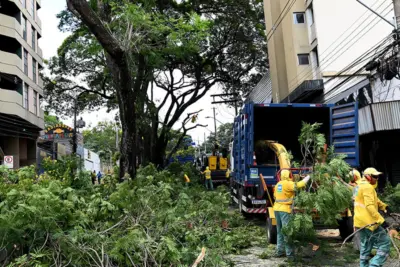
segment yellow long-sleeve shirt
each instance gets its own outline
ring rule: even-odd
[[[284,180],[279,182],[278,182],[274,189],[274,194],[275,202],[273,207],[274,211],[280,211],[284,212],[291,213],[291,206],[293,202],[293,200],[295,196],[295,192],[296,188],[301,188],[305,187],[306,183],[303,181],[298,182],[294,182],[290,180]]]

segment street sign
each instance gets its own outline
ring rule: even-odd
[[[14,156],[4,156],[4,165],[8,168],[12,169],[14,164],[13,157]]]

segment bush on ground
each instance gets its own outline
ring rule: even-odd
[[[240,215],[228,209],[229,195],[223,186],[212,192],[205,191],[201,185],[193,183],[188,187],[184,186],[183,173],[190,173],[195,178],[197,173],[188,166],[183,166],[179,173],[173,173],[167,170],[158,172],[152,165],[139,170],[136,178],[117,183],[118,177],[107,175],[102,185],[92,186],[89,173],[81,172],[73,175],[71,171],[77,163],[72,159],[62,161],[47,161],[45,173],[37,177],[33,167],[23,168],[17,172],[0,169],[0,249],[0,260],[2,265],[19,266],[63,266],[69,264],[73,266],[189,266],[194,262],[203,247],[207,248],[206,257],[200,266],[225,266],[229,264],[222,256],[237,252],[246,247],[258,236],[263,236],[259,228],[246,225]]]

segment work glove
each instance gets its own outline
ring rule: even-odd
[[[385,213],[390,215],[392,213],[391,209],[387,206],[385,210]]]

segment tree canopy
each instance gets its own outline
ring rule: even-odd
[[[121,133],[117,124],[109,121],[105,121],[103,122],[99,122],[96,126],[91,129],[83,131],[83,134],[85,147],[98,153],[102,160],[109,160],[111,155],[114,155],[117,151],[117,131],[119,136],[120,141]]]
[[[58,50],[58,55],[49,61],[50,77],[45,78],[45,90],[49,107],[60,112],[71,112],[72,98],[78,98],[79,109],[105,107],[109,109],[118,108],[123,132],[121,146],[121,174],[127,172],[133,175],[138,155],[159,165],[163,165],[171,130],[187,113],[188,108],[217,85],[227,91],[245,94],[257,83],[266,69],[267,61],[263,16],[262,2],[257,0],[181,1],[170,0],[158,1],[125,1],[117,0],[101,1],[67,0],[68,9],[59,14],[60,21],[59,28],[72,33]],[[189,119],[182,128],[190,128],[197,127],[196,120]]]

